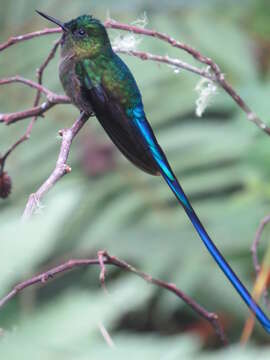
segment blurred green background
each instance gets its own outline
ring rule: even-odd
[[[270,356],[269,337],[257,323],[251,340],[246,348],[239,347],[239,340],[248,310],[211,258],[173,196],[161,179],[148,176],[127,162],[112,145],[95,119],[89,121],[74,142],[69,162],[73,172],[59,182],[44,199],[41,207],[31,223],[21,226],[20,219],[29,194],[36,190],[54,168],[60,144],[57,131],[72,124],[78,112],[72,105],[56,107],[37,122],[30,140],[19,147],[9,158],[6,168],[13,181],[13,192],[7,200],[0,200],[0,297],[16,283],[68,259],[78,257],[95,257],[98,250],[105,249],[151,275],[174,283],[210,311],[218,313],[233,347],[228,350],[219,349],[219,341],[210,326],[172,294],[145,283],[131,274],[110,267],[107,280],[108,295],[100,288],[98,267],[80,269],[58,277],[44,286],[35,286],[24,291],[0,311],[0,356],[4,359],[127,359],[147,358],[152,359],[241,359],[264,359]],[[260,219],[269,212],[270,187],[268,181],[270,173],[269,138],[248,121],[232,100],[221,89],[202,118],[195,118],[196,85],[200,78],[183,70],[176,74],[172,68],[124,56],[142,91],[146,112],[161,144],[200,217],[217,245],[250,290],[254,282],[254,272],[249,249]],[[44,28],[49,25],[34,13],[35,8],[64,20],[89,12],[104,21],[108,10],[111,17],[124,22],[132,22],[147,13],[150,28],[155,28],[195,47],[214,59],[221,67],[228,79],[258,115],[269,122],[270,10],[269,1],[187,0],[169,1],[133,0],[129,1],[81,0],[74,1],[0,0],[0,43],[10,36]],[[16,74],[35,80],[36,69],[45,57],[57,36],[52,35],[17,45],[0,54],[0,78]],[[0,112],[11,112],[31,107],[35,93],[19,84],[0,88]],[[0,126],[0,153],[4,152],[22,133],[27,125],[28,119],[8,127]],[[187,56],[153,39],[144,38],[139,48],[157,54],[166,54],[193,62]],[[58,55],[46,71],[44,84],[52,90],[63,93],[57,75]],[[100,323],[108,330],[116,347],[110,349],[100,333]],[[266,230],[260,252],[261,258],[266,251],[268,235]],[[110,35],[113,39],[119,32],[111,29]]]

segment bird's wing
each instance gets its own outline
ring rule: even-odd
[[[128,114],[126,109],[118,100],[116,94],[107,87],[105,83],[101,81],[97,84],[93,84],[88,75],[87,66],[87,62],[80,62],[80,69],[77,69],[81,74],[84,80],[81,91],[86,100],[90,102],[97,118],[111,139],[114,143],[124,155],[127,158],[138,167],[144,171],[153,175],[158,175],[159,171],[156,163],[150,153],[147,144],[141,135],[135,123],[132,118],[132,114]]]

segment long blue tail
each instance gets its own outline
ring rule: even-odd
[[[219,266],[235,288],[250,309],[255,315],[259,321],[266,331],[270,333],[270,320],[265,314],[259,306],[252,298],[250,294],[229,265],[226,261],[209,236],[200,221],[196,214],[183,190],[175,177],[173,180],[168,177],[166,173],[165,174],[161,168],[162,175],[169,186],[172,190],[176,197],[183,207],[188,216],[199,235],[202,240],[210,253]],[[174,176],[173,172],[170,173]]]
[[[229,265],[215,245],[207,233],[196,214],[183,190],[173,172],[164,153],[158,144],[151,128],[146,119],[136,119],[137,125],[141,133],[147,142],[149,149],[157,164],[163,177],[184,209],[189,218],[206,247],[216,262],[242,298],[246,303],[250,310],[254,313],[258,320],[267,332],[270,333],[270,320],[255,301]]]

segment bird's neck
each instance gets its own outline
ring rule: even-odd
[[[82,47],[73,42],[71,38],[63,34],[61,41],[61,50],[60,54],[61,56],[61,60],[65,59],[65,58],[69,59],[71,58],[78,61],[85,59],[96,61],[101,57],[107,57],[108,59],[113,55],[113,51],[110,42],[106,42],[105,44],[98,42],[89,43],[89,46]]]

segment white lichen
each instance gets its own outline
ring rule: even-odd
[[[130,32],[131,33],[121,34],[117,34],[115,38],[112,41],[112,46],[114,51],[121,51],[126,52],[135,51],[142,40],[142,36],[138,35],[134,33]],[[145,28],[148,24],[148,20],[145,12],[142,17],[138,19],[131,23],[131,25],[136,26],[141,28]]]
[[[196,92],[200,95],[196,101],[196,116],[201,117],[211,102],[213,98],[217,93],[217,85],[211,80],[207,78],[201,77],[195,88]],[[210,68],[207,68],[207,72],[210,72]]]
[[[181,72],[181,68],[178,66],[170,64],[170,65],[167,66],[172,69],[175,74],[179,74]]]
[[[114,38],[112,42],[112,46],[114,51],[122,51],[127,52],[134,51],[138,48],[137,47],[141,42],[141,38],[136,37],[133,33],[129,33],[125,35],[121,34],[119,34]]]
[[[142,18],[139,18],[133,22],[132,21],[131,25],[139,27],[143,29],[148,25],[148,18],[146,12],[144,12],[141,17]]]

